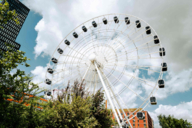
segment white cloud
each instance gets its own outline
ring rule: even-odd
[[[156,128],[160,128],[157,116],[161,114],[166,116],[171,115],[175,116],[174,117],[174,118],[187,120],[187,121],[192,123],[192,111],[191,107],[192,105],[192,101],[188,102],[183,102],[175,106],[167,105],[159,105],[159,107],[152,112],[149,112],[150,115],[154,121],[155,127]]]
[[[33,11],[40,14],[42,18],[38,23],[35,28],[38,34],[36,40],[36,45],[34,51],[36,58],[42,54],[51,56],[54,51],[61,40],[71,31],[77,26],[86,21],[97,16],[114,12],[117,13],[123,13],[130,14],[130,13],[143,19],[146,21],[154,28],[161,39],[162,45],[165,46],[166,52],[165,60],[168,64],[168,72],[167,79],[165,82],[165,88],[157,91],[157,98],[161,99],[165,98],[171,94],[188,91],[191,87],[192,81],[188,79],[192,70],[191,69],[192,58],[191,57],[192,37],[190,34],[192,25],[191,18],[192,18],[191,1],[178,1],[180,0],[172,1],[174,0],[166,1],[167,0],[157,1],[150,0],[146,1],[141,0],[133,1],[122,1],[112,0],[99,1],[79,0],[73,1],[51,0],[48,2],[45,0],[24,0],[23,2]],[[38,82],[44,81],[44,77],[47,67],[37,67],[31,72],[39,77],[33,79]],[[147,65],[148,63],[142,60],[141,64]],[[148,71],[148,75],[152,75],[152,73]],[[131,101],[135,101],[135,99],[131,97]],[[153,60],[151,63],[157,65]],[[143,92],[139,90],[140,95]],[[144,89],[149,90],[147,87]],[[124,94],[123,97],[127,97]]]
[[[192,54],[190,49],[192,46],[192,38],[190,34],[191,29],[192,25],[192,22],[190,22],[192,19],[191,14],[192,16],[191,4],[192,6],[192,1],[184,1],[182,2],[178,0],[172,0],[168,1],[164,0],[158,1],[149,0],[146,2],[147,1],[137,0],[139,1],[135,1],[135,6],[133,9],[133,13],[138,16],[141,17],[151,24],[150,25],[154,28],[161,39],[162,45],[165,47],[166,51],[166,55],[165,60],[168,64],[169,68],[169,70],[173,71],[177,73],[181,72],[184,68],[186,70],[191,67],[192,60],[191,55]]]
[[[158,90],[155,95],[157,98],[158,99],[163,99],[169,96],[170,95],[181,92],[184,92],[189,91],[192,86],[192,69],[188,69],[190,70],[185,70],[177,74],[173,73],[174,72],[169,72],[166,77],[168,78],[164,80],[165,82],[165,88],[162,88],[158,89]],[[149,87],[145,85],[144,86],[146,91],[149,93],[149,91],[148,91],[150,87]]]
[[[117,13],[125,13],[134,15],[142,18],[146,21],[150,23],[153,28],[157,31],[159,36],[162,40],[162,44],[164,45],[167,52],[166,56],[166,60],[171,70],[178,72],[191,67],[192,60],[191,55],[192,54],[190,49],[191,45],[192,38],[189,33],[190,33],[192,24],[190,21],[192,20],[191,17],[192,13],[190,5],[192,4],[192,1],[175,1],[171,0],[168,2],[164,0],[156,2],[151,0],[145,1],[140,0],[136,1],[123,1],[111,0],[101,1],[94,0],[90,1],[88,0],[68,1],[56,0],[54,1],[52,0],[48,2],[45,0],[38,1],[40,0],[23,0],[23,3],[29,7],[33,11],[40,14],[44,18],[36,25],[35,29],[38,33],[36,41],[37,45],[36,45],[34,53],[38,56],[43,52],[48,55],[52,55],[53,51],[62,39],[73,29],[78,25],[85,21],[97,16],[114,12]]]
[[[118,11],[118,7],[116,5],[117,0],[109,1],[96,1],[98,0],[91,1],[85,0],[87,1],[60,1],[62,0],[50,1],[48,2],[45,0],[40,1],[36,0],[32,1],[28,0],[24,0],[23,3],[29,7],[29,8],[37,13],[39,13],[43,17],[39,22],[35,28],[35,29],[38,33],[36,41],[37,45],[35,46],[35,50],[34,52],[37,58],[43,52],[48,55],[52,55],[53,51],[57,48],[56,47],[63,38],[73,29],[78,25],[96,16],[101,15],[102,15],[104,11],[106,13],[110,13],[113,9]]]
[[[47,69],[47,67],[38,66],[33,70],[31,72],[34,77],[32,80],[33,83],[38,84],[39,84],[39,87],[43,88],[43,87],[47,86],[46,85],[44,81],[45,81],[45,76]]]

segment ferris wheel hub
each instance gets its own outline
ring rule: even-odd
[[[94,61],[96,57],[95,53],[94,53],[90,55],[89,58],[90,61]]]

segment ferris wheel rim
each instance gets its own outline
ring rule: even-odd
[[[136,16],[130,14],[120,13],[109,13],[111,14],[106,14],[95,17],[84,22],[76,27],[70,32],[68,32],[70,33],[66,35],[63,39],[58,45],[53,53],[51,57],[53,57],[54,53],[55,53],[57,48],[59,48],[60,44],[73,32],[78,28],[88,22],[96,18],[103,17],[101,16],[115,15],[115,14],[118,15],[116,14],[122,15],[131,16],[141,20],[148,25],[149,25],[147,22],[140,18]],[[151,28],[155,33],[157,35],[156,31],[155,30],[152,26],[150,26]],[[161,44],[161,41],[159,43],[159,44],[162,48]],[[159,40],[162,40],[160,38],[158,35]],[[51,61],[50,59],[49,64]]]
[[[113,14],[107,14],[95,17],[84,22],[78,26],[74,29],[66,36],[65,37],[59,44],[55,50],[51,58],[54,57],[54,53],[56,52],[56,49],[58,49],[62,42],[66,39],[67,39],[68,36],[78,28],[85,24],[86,23],[100,17],[104,17],[110,15],[122,15],[134,17],[141,20],[142,21],[147,25],[149,25],[154,33],[155,33],[156,36],[157,34],[155,30],[154,30],[152,26],[151,26],[146,22],[142,19],[132,15],[127,14],[123,14],[119,13],[121,14],[111,13]],[[146,97],[146,100],[149,99],[149,98],[154,90],[156,89],[157,90],[156,86],[157,88],[157,81],[153,89],[153,90],[148,97],[147,99]],[[161,70],[161,72],[158,79],[163,77],[163,73]],[[159,43],[160,48],[161,46],[162,48],[161,41]],[[162,62],[164,62],[163,56],[162,58]],[[160,38],[158,35],[159,41],[160,39]],[[49,65],[51,61],[50,59],[49,63]],[[82,31],[81,33],[83,33]],[[59,56],[60,58],[60,55]],[[50,68],[50,65],[49,66]],[[47,75],[47,72],[46,73]],[[149,104],[149,101],[148,102]]]

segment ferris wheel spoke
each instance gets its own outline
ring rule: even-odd
[[[130,67],[135,69],[138,68],[136,69],[149,70],[153,72],[160,73],[162,73],[160,71],[156,71],[149,68],[160,68],[162,67],[160,66],[144,66],[130,65],[125,65],[117,64],[117,66],[126,67]],[[115,66],[113,65],[106,65],[106,68],[111,66]],[[146,69],[144,68],[148,68],[149,69]]]
[[[140,57],[148,55],[153,54],[159,53],[159,51],[155,52],[145,54],[138,56],[129,56],[129,58],[132,57],[139,57],[140,59]]]
[[[125,91],[126,87],[122,88],[115,96],[116,97],[121,94]],[[128,83],[129,86],[134,79],[132,76]],[[113,96],[113,98],[114,98],[114,97]]]
[[[127,55],[126,50],[125,53],[119,54],[121,55],[115,54],[118,55],[114,57],[114,55],[109,55],[108,60],[110,60],[114,58],[118,58],[123,55]]]
[[[73,76],[73,78],[68,78],[71,80],[76,80],[78,76],[79,78],[80,76],[80,81],[82,78],[81,74],[78,73],[77,75]]]
[[[140,47],[146,44],[150,43],[154,41],[154,39],[151,40],[143,43],[136,47]],[[134,43],[139,41],[140,40],[135,40],[135,37],[132,41],[133,43],[134,41]],[[131,45],[127,45],[125,48],[129,47]],[[150,37],[151,35],[147,36],[145,37]],[[132,43],[130,42],[128,43],[126,44],[128,44]],[[145,39],[144,37],[143,39]],[[137,39],[137,38],[136,37],[136,39]],[[158,46],[158,45],[157,44],[157,46]]]
[[[121,42],[120,40],[119,42],[119,40],[115,38],[116,39],[112,39],[114,40],[109,44],[109,39],[107,43],[109,46],[112,46],[110,47],[116,51],[117,50],[119,46],[123,46],[124,48],[124,46]],[[117,41],[118,43],[118,45],[116,46],[110,45],[112,44]],[[109,49],[106,51],[106,50],[103,52],[107,52],[105,53],[110,54]],[[110,40],[112,38],[111,36]],[[114,31],[115,31],[115,30],[114,29]]]
[[[133,25],[133,23],[132,23],[126,28],[124,28],[126,29],[121,32],[123,33]]]
[[[133,29],[129,30],[131,32],[127,34],[131,34],[135,31],[133,30],[137,31],[135,29],[137,28],[135,26],[131,28]],[[132,22],[132,24],[133,24],[133,23]]]
[[[70,74],[72,74],[70,70],[67,71],[70,73],[67,74],[63,74],[63,77],[67,76],[68,78]],[[79,73],[81,72],[79,71],[85,69],[83,67],[77,70]],[[79,75],[81,76],[81,74],[78,74]],[[75,72],[74,71],[74,73],[75,73]]]
[[[78,58],[72,57],[72,59],[67,58],[66,61],[73,63],[78,61],[78,63],[83,63],[81,62],[86,63],[85,59],[84,61],[83,58],[84,57]],[[65,61],[64,60],[64,62],[65,62]]]
[[[113,44],[114,41],[117,41],[118,43],[118,45],[113,47],[112,45],[112,48],[116,51],[117,51],[119,46],[123,46],[123,48],[125,48],[123,44],[124,43],[120,43],[122,42],[117,39],[113,39],[115,40],[111,43]],[[105,51],[108,52],[110,51]],[[114,47],[115,47],[115,48],[114,49]]]
[[[163,59],[160,57],[147,57],[143,58],[139,56],[136,58],[129,58],[126,60],[130,60],[141,59]],[[117,60],[120,61],[124,61],[125,63],[125,60]],[[115,61],[110,61],[113,62]]]
[[[83,76],[81,84],[82,83],[83,83],[85,79],[90,68],[91,64],[90,64],[86,70]]]
[[[142,49],[148,49],[148,48],[152,48],[153,47],[159,46],[157,43],[156,45],[152,45],[147,47],[141,47],[142,45],[135,48],[132,48],[132,49],[131,48],[129,52],[126,52],[118,55],[119,56],[125,55],[130,53],[133,53],[134,52]],[[134,49],[133,51],[132,49]],[[111,59],[111,56],[110,59]],[[132,51],[131,51],[132,50]]]
[[[130,59],[129,57],[128,61],[129,60],[142,59],[162,59],[162,57],[147,57],[143,58],[138,56],[138,58],[132,58]],[[118,60],[121,61],[123,60]]]
[[[93,34],[94,30],[91,29],[91,38],[92,42],[91,40],[92,44],[92,45],[94,49],[94,53],[96,51],[94,46],[93,39]]]
[[[152,45],[148,47],[136,47],[136,48],[133,48],[129,50],[132,50],[132,51],[130,51],[126,53],[131,53],[138,50],[141,50],[141,49],[147,49],[148,48],[159,46],[157,43],[156,45]],[[134,49],[133,51],[132,49]]]
[[[62,78],[54,82],[56,83],[52,84],[51,85],[51,86],[59,82],[64,79],[63,76]],[[54,80],[54,79],[53,78],[53,80]]]
[[[64,69],[63,69],[60,71],[52,74],[53,76],[60,73],[64,71]]]
[[[63,86],[64,88],[65,84],[63,81],[63,84],[57,86],[57,88],[59,88]],[[70,79],[71,81],[75,80],[78,75],[77,75],[75,76],[73,77],[75,78]],[[63,78],[63,80],[64,80],[64,79]],[[68,82],[69,82],[69,81],[68,80]],[[56,81],[56,83],[57,83],[57,82]]]
[[[136,33],[132,33],[131,35],[128,36],[132,36],[132,35],[137,33],[143,29],[145,27],[140,27],[142,28],[138,28],[140,29],[134,32]],[[141,33],[141,34],[134,38],[134,41],[136,39],[144,33],[145,31]],[[136,27],[135,28],[136,30]]]
[[[96,85],[97,85],[96,82],[97,84],[97,80],[98,76],[97,76],[95,71],[94,84],[95,82],[94,89],[94,95],[95,93]]]
[[[111,44],[109,44],[109,40],[111,40],[111,39],[113,35],[108,39],[106,44],[109,45]],[[106,31],[108,31],[110,26],[112,23],[112,21],[109,26]],[[105,50],[101,50],[104,52],[105,54]],[[112,31],[114,31],[113,29]],[[111,30],[110,29],[110,31],[111,31]]]
[[[77,53],[82,55],[82,53],[81,53],[78,51],[77,51],[71,47],[68,46],[68,47]],[[87,57],[87,56],[86,55],[86,57]]]
[[[64,71],[66,71],[77,70],[74,68],[78,68],[78,66],[73,66],[75,67],[68,67],[68,69],[58,69],[53,71],[57,71],[57,72],[52,74],[53,76],[60,73]]]
[[[114,21],[109,21],[109,25],[107,29],[108,30],[110,26],[113,22]]]
[[[82,63],[78,62],[74,63],[66,62],[61,62],[63,63],[58,63],[55,65],[63,65],[61,64],[70,65],[87,65],[87,63]]]
[[[134,39],[135,42],[138,42],[142,40],[152,36],[152,34],[148,35],[143,38],[136,40]],[[146,43],[149,43],[155,40],[153,39],[148,42]],[[145,42],[144,44],[146,44]]]
[[[117,34],[122,33],[124,32],[120,31],[117,31],[118,27],[124,22],[122,21],[121,20],[121,24],[117,26],[117,28],[112,31],[116,32]],[[113,40],[116,41],[118,39]],[[121,42],[120,40],[119,42]],[[113,35],[112,34],[112,36],[113,36]],[[110,39],[111,39],[111,38],[110,37]],[[109,45],[110,45],[110,44],[109,43]],[[119,47],[119,46],[118,45],[118,47]]]
[[[118,25],[115,30],[117,30],[119,27],[119,25],[120,27],[123,22],[123,20],[118,21],[121,23],[118,23]]]
[[[141,34],[133,39],[132,38],[131,42],[129,42],[126,44],[132,44],[130,43],[133,42],[136,48],[135,42],[139,42],[137,41],[135,41],[138,37],[142,35],[144,33]],[[154,41],[154,39],[150,41],[149,41],[138,46],[139,47],[149,43],[153,41]],[[131,45],[129,45],[124,48],[126,48],[130,46]],[[128,37],[130,37],[129,34]],[[147,37],[149,37],[148,35]],[[150,35],[151,37],[151,34]]]
[[[105,31],[106,29],[105,36],[106,37],[109,36],[107,34],[108,28],[106,24],[106,28]],[[101,47],[101,51],[104,51],[102,49]],[[109,25],[110,27],[110,24]],[[108,39],[107,38],[107,40],[108,40]],[[100,52],[100,49],[99,50]],[[106,36],[106,35],[107,35],[107,36]]]
[[[145,43],[141,44],[138,46],[136,47],[141,47],[142,46],[150,43],[154,41],[154,39],[147,42],[143,42]],[[136,42],[136,41],[135,40],[135,42]]]
[[[124,74],[132,78],[133,78],[143,83],[148,85],[154,88],[155,87],[149,84],[148,83],[151,83],[149,81],[146,80],[138,77],[134,76],[127,73],[125,71]],[[113,70],[120,72],[121,73],[122,72],[116,69]],[[147,83],[148,82],[148,83]]]
[[[67,55],[60,55],[63,56],[74,58],[82,60],[83,59],[85,60],[85,58],[80,58],[78,57]]]
[[[104,71],[106,71],[110,74],[121,83],[124,85],[131,91],[138,97],[143,101],[145,99],[142,97],[134,91],[127,86],[126,84],[121,81],[115,76],[106,70]]]
[[[72,76],[69,78],[68,74],[67,77],[64,77],[66,81],[67,79],[69,83],[69,81],[73,81],[77,80],[78,77],[82,77],[80,76],[82,75],[77,74],[75,75],[72,77]],[[68,76],[68,80],[67,78]],[[82,78],[80,78],[80,79],[81,79]],[[64,85],[64,82],[63,83]]]

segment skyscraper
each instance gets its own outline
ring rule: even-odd
[[[0,29],[0,49],[4,51],[6,51],[5,42],[6,42],[13,45],[14,47],[14,51],[19,50],[21,45],[19,43],[15,42],[18,35],[22,26],[23,25],[28,14],[30,10],[29,8],[28,8],[23,4],[19,1],[17,0],[7,0],[7,1],[9,4],[9,8],[10,10],[14,10],[15,8],[17,15],[17,16],[19,20],[20,24],[18,25],[13,21],[12,20],[8,21],[8,23],[3,25],[3,29]],[[4,3],[4,2],[5,1],[1,2]]]

